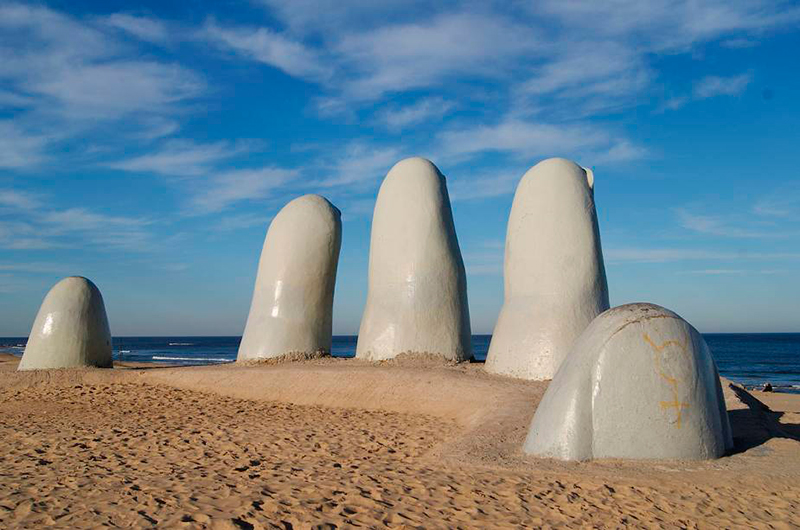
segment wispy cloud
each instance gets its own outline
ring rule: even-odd
[[[226,141],[207,144],[200,144],[186,140],[170,140],[162,145],[159,150],[147,154],[109,163],[108,166],[114,169],[135,172],[154,173],[171,176],[197,176],[207,174],[219,163],[233,158],[249,151],[253,145],[246,143],[240,143],[236,144]]]
[[[512,171],[474,176],[464,176],[448,177],[448,189],[451,200],[456,201],[482,200],[494,197],[513,194],[519,181],[526,170],[521,167],[518,171]]]
[[[151,18],[121,13],[116,13],[104,18],[103,22],[109,26],[125,32],[143,41],[155,43],[162,43],[167,41],[169,37],[167,26],[162,21]]]
[[[449,13],[413,22],[389,25],[358,33],[344,34],[334,48],[344,68],[351,73],[340,88],[351,98],[372,100],[388,93],[423,87],[437,87],[457,75],[492,78],[500,75],[512,66],[515,59],[536,52],[539,42],[533,29],[496,13]]]
[[[791,3],[771,2],[760,0],[744,3],[733,3],[722,0],[710,0],[700,3],[689,0],[648,0],[644,2],[633,0],[621,0],[614,2],[606,2],[545,0],[531,4],[530,10],[551,17],[573,29],[583,28],[601,37],[618,39],[623,38],[649,51],[679,51],[695,44],[739,33],[758,33],[771,28],[786,27],[800,20],[800,8]]]
[[[64,269],[64,264],[59,263],[37,262],[0,262],[0,271],[11,272],[17,272],[34,274],[43,273],[47,274],[51,273],[58,272]]]
[[[685,248],[660,248],[612,247],[604,250],[604,255],[607,261],[612,262],[657,263],[683,261],[708,260],[708,261],[769,260],[800,260],[800,252],[770,252],[726,251]]]
[[[439,97],[432,98],[423,98],[409,105],[390,108],[380,113],[378,117],[379,122],[383,124],[389,129],[394,130],[398,130],[427,121],[438,121],[450,111],[454,106],[454,104]]]
[[[479,243],[476,247],[470,248],[465,248],[463,256],[466,270],[468,275],[473,276],[497,276],[503,274],[505,245],[503,241],[486,240]]]
[[[150,251],[153,244],[152,235],[148,227],[154,222],[149,219],[125,216],[115,216],[94,212],[84,208],[69,208],[71,209],[52,211],[44,214],[38,219],[41,225],[50,237],[70,235],[78,235],[95,246],[132,251]]]
[[[230,27],[222,27],[213,19],[209,19],[205,25],[204,32],[206,38],[224,49],[232,51],[254,60],[277,68],[292,76],[317,81],[321,81],[331,77],[331,69],[318,52],[291,38],[280,34],[266,27],[254,28]]]
[[[24,131],[11,120],[0,120],[0,168],[13,169],[26,168],[38,165],[46,158],[45,149],[48,141],[46,136]]]
[[[761,216],[786,220],[800,220],[800,187],[796,186],[783,189],[779,192],[776,192],[758,199],[753,207],[753,213]]]
[[[378,182],[401,157],[401,150],[396,147],[378,147],[360,142],[352,142],[342,150],[342,154],[336,156],[330,165],[332,169],[329,176],[325,176],[314,184],[325,188],[343,187],[355,184],[373,183]],[[356,188],[351,191],[358,191]]]
[[[702,275],[715,276],[746,275],[770,275],[779,274],[785,272],[784,270],[776,269],[699,269],[695,270],[677,271],[678,274]]]
[[[761,238],[782,237],[784,234],[772,232],[753,230],[750,228],[743,228],[732,223],[731,220],[719,215],[701,214],[692,213],[684,209],[677,209],[676,212],[681,226],[689,230],[702,234],[730,238]]]
[[[617,138],[603,129],[587,124],[559,124],[511,119],[507,119],[493,125],[481,125],[470,127],[453,128],[442,132],[438,137],[440,153],[455,160],[462,160],[486,152],[494,152],[507,153],[527,159],[544,156],[588,156],[592,161],[615,162],[640,158],[646,155],[646,150],[633,144],[629,140]]]
[[[695,86],[693,91],[695,98],[704,99],[719,96],[735,96],[742,93],[752,80],[752,73],[745,73],[739,75],[730,77],[708,76],[700,80]]]
[[[266,228],[271,220],[271,217],[258,214],[241,214],[239,215],[231,215],[222,217],[213,223],[212,229],[217,232],[227,232],[247,229],[254,227]]]
[[[153,40],[165,37],[161,23],[155,20],[121,14],[83,20],[43,6],[10,2],[0,4],[0,29],[4,38],[4,46],[0,47],[0,81],[3,85],[0,104],[14,109],[13,124],[0,123],[0,167],[23,169],[41,164],[52,150],[70,139],[85,139],[89,133],[114,123],[118,125],[115,136],[103,138],[106,143],[113,143],[129,132],[135,132],[139,124],[146,127],[149,120],[167,118],[183,110],[183,104],[206,91],[206,81],[202,75],[177,63],[160,60],[138,53],[134,42],[123,38],[119,30],[137,34],[138,39]]]
[[[64,210],[50,209],[42,207],[27,212],[22,220],[0,221],[0,248],[11,250],[38,250],[56,248],[80,248],[93,247],[103,250],[107,249],[141,252],[153,251],[157,246],[151,230],[153,222],[149,219],[137,217],[108,215],[85,208],[72,208]]]
[[[31,210],[42,207],[42,203],[39,196],[29,192],[12,189],[0,189],[0,211],[6,210],[15,211],[13,210],[22,211]]]
[[[206,214],[220,212],[237,202],[262,200],[267,197],[283,184],[296,175],[296,171],[269,167],[252,170],[235,170],[226,172],[213,178],[207,187],[192,197],[191,202],[191,207],[194,212]]]

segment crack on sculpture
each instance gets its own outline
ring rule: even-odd
[[[687,346],[685,341],[673,340],[664,341],[659,347],[646,332],[643,336],[645,341],[654,349],[655,353],[654,357],[656,368],[660,377],[664,379],[670,385],[670,389],[673,397],[673,401],[660,401],[660,405],[663,410],[674,408],[677,414],[675,426],[680,430],[683,410],[690,407],[689,403],[680,401],[678,394],[678,379],[674,377],[667,375],[662,368],[659,355],[667,346],[672,345],[679,347],[685,355]]]

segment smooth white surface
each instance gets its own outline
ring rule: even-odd
[[[529,454],[568,460],[585,460],[595,458],[669,459],[707,459],[720,457],[733,445],[729,422],[716,365],[702,336],[689,324],[673,312],[652,304],[629,304],[612,309],[597,317],[581,336],[546,391],[533,419],[523,450]]]
[[[609,307],[608,292],[593,196],[594,178],[592,172],[564,159],[552,158],[535,165],[522,178],[516,190],[507,228],[504,269],[505,299],[489,347],[485,368],[490,372],[532,380],[551,379],[576,339],[595,317]]]
[[[368,297],[360,328],[356,357],[371,360],[386,360],[403,353],[426,353],[438,355],[450,360],[466,360],[472,356],[470,326],[465,271],[456,235],[445,178],[431,161],[421,158],[409,158],[399,162],[389,171],[380,188],[374,212],[370,248]]]
[[[310,354],[321,352],[330,353],[332,338],[332,309],[335,283],[341,240],[341,223],[339,210],[323,197],[316,195],[306,195],[290,201],[275,217],[269,227],[262,250],[250,311],[236,360],[271,358],[293,353]]]
[[[99,289],[88,279],[81,277],[67,277],[56,284],[48,293],[43,301],[35,320],[18,370],[52,369],[90,366],[105,367],[112,367],[112,340],[103,299]]]

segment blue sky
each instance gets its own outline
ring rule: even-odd
[[[395,162],[413,154],[428,157],[446,174],[467,275],[474,332],[491,332],[503,299],[502,262],[506,223],[516,182],[531,165],[550,156],[565,156],[594,170],[596,198],[612,304],[646,300],[674,309],[702,331],[800,331],[800,131],[800,5],[786,2],[672,2],[651,0],[506,2],[328,1],[232,0],[228,2],[71,2],[0,3],[0,336],[26,336],[45,292],[63,275],[87,275],[102,289],[114,335],[238,335],[244,327],[261,246],[270,218],[292,197],[311,192],[323,194],[343,211],[343,239],[335,301],[334,332],[357,332],[365,297],[371,211],[381,179]]]

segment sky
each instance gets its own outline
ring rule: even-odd
[[[365,300],[372,209],[381,180],[395,162],[412,155],[430,158],[446,176],[460,245],[466,266],[473,333],[491,333],[503,300],[503,253],[507,220],[517,182],[529,167],[550,156],[565,156],[594,171],[596,203],[612,305],[644,300],[671,308],[703,332],[800,332],[800,49],[800,3],[773,1],[558,0],[450,2],[338,0],[244,0],[181,2],[62,1],[17,3],[0,1],[0,336],[27,336],[43,296],[62,276],[81,275],[92,279],[102,291],[114,335],[240,335],[245,325],[262,242],[271,218],[290,199],[306,193],[322,193],[342,211],[343,236],[334,307],[334,333],[356,334]]]

